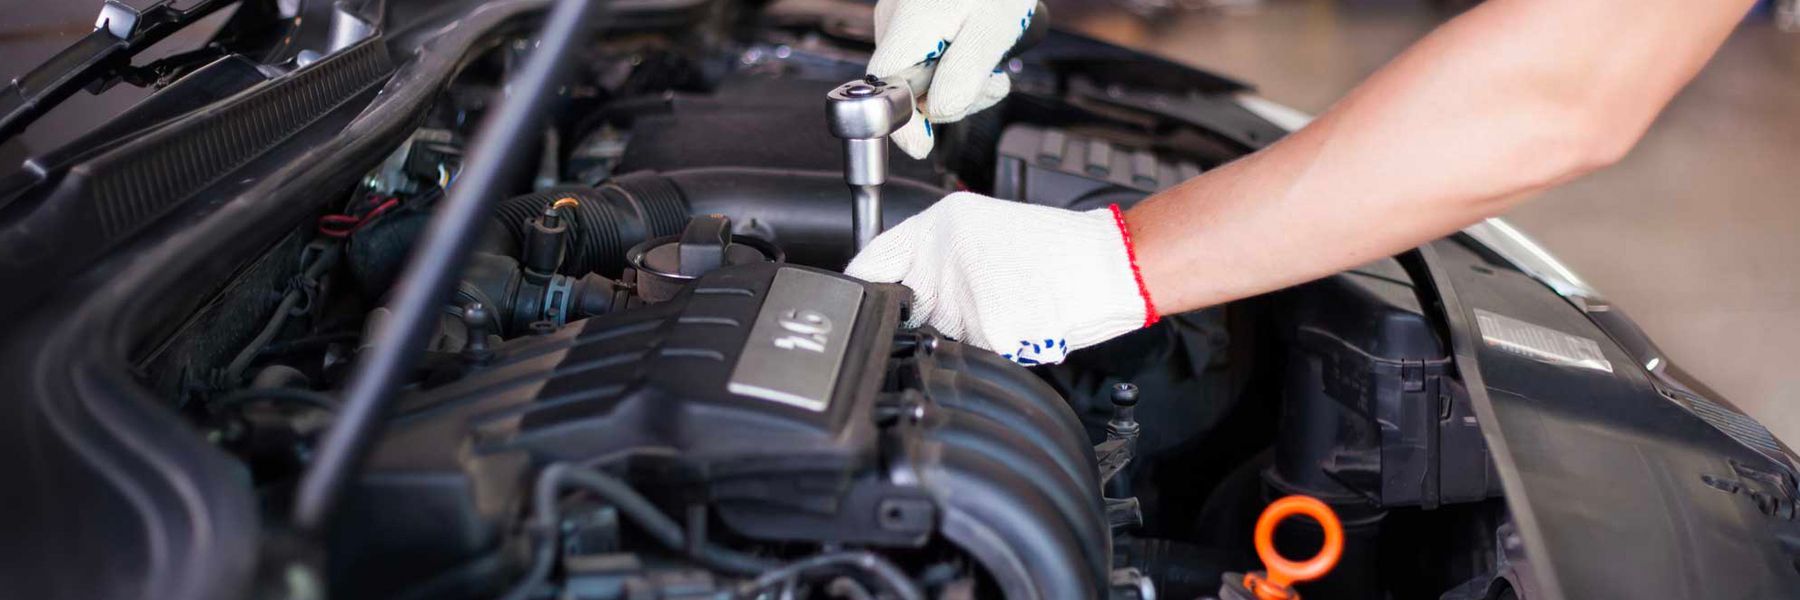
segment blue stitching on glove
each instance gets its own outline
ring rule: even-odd
[[[1065,338],[1044,338],[1041,343],[1033,340],[1020,340],[1018,348],[1014,352],[1000,354],[1003,358],[1025,366],[1032,366],[1057,362],[1067,357],[1068,351],[1068,345]]]
[[[949,45],[949,41],[944,39],[940,39],[937,44],[936,48],[928,53],[922,63],[925,64],[932,64],[939,60],[947,49]]]

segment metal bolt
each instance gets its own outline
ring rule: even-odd
[[[1139,389],[1135,384],[1129,383],[1118,383],[1113,386],[1111,400],[1115,406],[1128,407],[1133,406],[1137,403],[1139,394]]]

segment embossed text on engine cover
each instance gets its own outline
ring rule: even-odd
[[[728,383],[728,389],[731,393],[778,402],[814,411],[824,411],[829,404],[847,349],[848,338],[859,311],[864,291],[861,285],[849,280],[821,273],[793,268],[783,268],[776,274]]]

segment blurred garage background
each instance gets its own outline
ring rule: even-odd
[[[1800,444],[1800,30],[1780,2],[1764,2],[1649,131],[1644,140],[1620,164],[1548,193],[1507,216],[1643,326],[1672,359],[1761,421],[1791,445]],[[1265,96],[1308,112],[1321,111],[1406,47],[1471,2],[1455,0],[1055,0],[1057,25],[1249,82]]]
[[[1791,445],[1800,444],[1800,284],[1800,37],[1789,0],[1761,5],[1692,86],[1679,97],[1628,158],[1616,166],[1549,193],[1509,215],[1510,219],[1545,245],[1646,328],[1676,362],[1766,424]],[[1309,112],[1321,111],[1400,50],[1475,0],[1050,0],[1058,25],[1249,82],[1270,98]],[[0,77],[16,76],[91,29],[98,0],[0,0]],[[129,88],[100,97],[78,94],[69,110],[59,111],[27,137],[0,145],[0,164],[11,164],[86,130],[88,115],[107,114],[143,96]],[[163,45],[192,47],[193,35]]]

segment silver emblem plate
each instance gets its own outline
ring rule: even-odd
[[[850,330],[856,321],[864,291],[861,284],[821,273],[784,267],[775,276],[729,380],[728,389],[731,393],[763,399],[821,412],[828,407],[845,357]]]
[[[1600,346],[1593,340],[1476,308],[1477,326],[1487,344],[1500,350],[1550,364],[1590,369],[1611,373],[1613,369],[1611,362],[1607,360]]]

